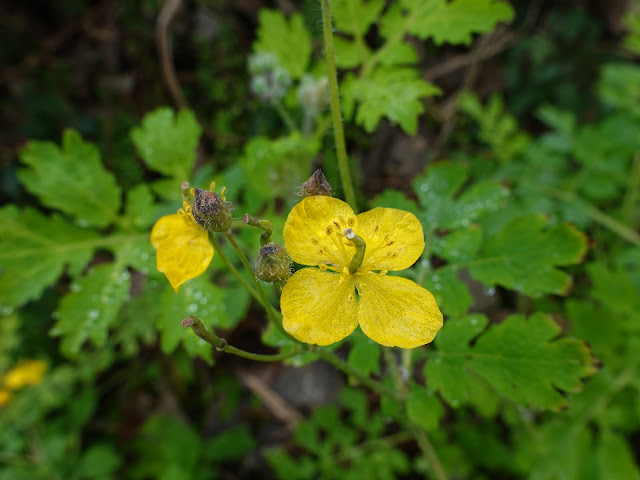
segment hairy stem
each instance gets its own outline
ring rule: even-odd
[[[333,41],[333,36],[330,4],[329,0],[321,0],[322,10],[325,55],[327,63],[330,97],[330,103],[336,149],[339,171],[346,201],[351,206],[355,213],[358,213],[355,195],[349,169],[345,141],[341,112],[337,74]]]
[[[304,351],[293,351],[277,354],[269,355],[252,353],[229,345],[225,339],[217,336],[206,329],[200,319],[192,315],[190,315],[181,322],[184,327],[191,327],[194,333],[211,345],[217,350],[251,360],[262,362],[277,362],[304,353]]]
[[[214,250],[220,257],[227,267],[231,272],[249,292],[258,302],[262,304],[262,300],[258,293],[246,280],[240,273],[232,263],[223,251],[219,243],[211,232],[209,232],[209,238],[214,246]]]
[[[263,305],[271,322],[280,330],[282,334],[295,343],[301,343],[296,339],[285,331],[282,325],[281,318],[269,301],[264,292],[261,285],[256,279],[254,271],[249,262],[246,256],[240,247],[231,231],[226,231],[225,235],[239,257],[245,268],[253,280],[256,292],[261,304]]]

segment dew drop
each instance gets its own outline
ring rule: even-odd
[[[145,261],[149,258],[149,254],[146,252],[142,252],[139,257],[141,259],[139,260]]]
[[[477,318],[471,318],[470,322],[472,326],[473,325],[477,325],[478,322]]]
[[[420,188],[421,191],[426,192],[429,188],[428,184],[424,183],[422,184],[421,184],[419,188]]]
[[[97,309],[90,309],[87,314],[88,319],[91,320],[95,320],[99,317],[100,313],[101,312]]]
[[[198,310],[198,306],[195,304],[189,304],[187,307],[187,312],[190,313],[196,313]]]
[[[493,287],[489,287],[485,292],[486,295],[489,296],[494,296],[496,291],[497,290]]]
[[[8,306],[4,306],[0,307],[0,316],[8,316],[12,314],[14,310],[12,307]]]
[[[81,291],[82,287],[79,284],[75,283],[71,285],[70,290],[73,292],[77,292]]]

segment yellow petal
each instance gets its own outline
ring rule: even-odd
[[[28,385],[37,385],[41,382],[48,365],[40,360],[23,360],[6,374],[4,378],[4,387],[11,390],[18,390],[23,388]]]
[[[396,346],[404,348],[414,348],[431,342],[443,324],[443,317],[432,294],[412,281],[401,277],[368,275],[356,275],[359,294],[358,312],[357,316],[361,328],[366,335],[378,343],[388,346]]]
[[[352,276],[341,283],[342,275],[326,272],[313,268],[303,268],[294,274],[283,287],[280,303],[283,317],[283,325],[286,331],[299,340],[309,344],[328,345],[336,342],[351,334],[357,325],[356,310],[356,301],[354,293],[355,278]]]
[[[208,238],[208,233],[194,222],[186,222],[180,214],[172,214],[160,218],[153,227],[150,240],[156,251],[158,271],[163,272],[177,293],[179,286],[188,280],[199,276],[207,269],[214,255],[214,250]]]
[[[1,407],[7,404],[10,400],[12,396],[13,395],[11,391],[4,389],[0,389],[0,407]]]
[[[323,263],[348,266],[354,253],[355,249],[344,235],[343,230],[349,227],[354,228],[355,214],[349,205],[341,200],[326,196],[312,196],[305,198],[292,209],[288,216],[283,232],[286,250],[295,262],[306,265],[318,265]]]
[[[357,228],[354,228],[355,233],[364,239],[367,245],[364,259],[359,271],[364,272],[371,270],[402,270],[408,268],[418,260],[424,249],[424,236],[422,227],[418,219],[413,214],[403,210],[388,208],[375,208],[357,216]]]

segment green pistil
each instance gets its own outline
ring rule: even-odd
[[[354,231],[350,228],[344,229],[344,235],[355,244],[356,251],[349,265],[349,273],[354,274],[361,265],[363,261],[366,249],[366,243],[360,236],[356,235]]]

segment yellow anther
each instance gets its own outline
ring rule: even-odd
[[[355,223],[355,219],[354,217],[350,217],[348,220],[348,225],[349,227],[353,227]]]
[[[214,181],[213,180],[210,184],[210,188],[209,189],[210,191],[214,191],[216,186],[216,182]]]
[[[326,264],[319,264],[319,269],[324,272],[325,270],[326,272],[328,268]]]
[[[220,195],[224,202],[225,200],[226,202],[226,196],[225,196],[227,189],[226,185],[225,187],[224,185],[221,191],[221,195]]]
[[[313,245],[319,245],[319,241],[314,237],[313,238],[312,236],[310,240]]]

